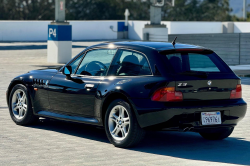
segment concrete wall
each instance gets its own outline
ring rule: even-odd
[[[250,22],[234,22],[234,33],[250,33]]]
[[[240,36],[240,64],[250,64],[250,33],[243,33],[239,34]]]
[[[47,41],[47,31],[48,25],[51,21],[0,21],[0,41]],[[109,27],[113,26],[115,31],[117,31],[117,21],[69,21],[72,26],[72,34],[73,40],[94,40],[117,39],[117,33],[112,31]],[[168,30],[168,34],[201,34],[208,33],[206,34],[222,33],[222,22],[175,22],[163,21],[162,23],[167,25]],[[149,21],[129,21],[129,30],[128,35],[130,40],[142,40],[143,36],[142,30],[145,24],[150,23]],[[234,33],[250,33],[250,22],[234,22]]]
[[[150,23],[149,21],[129,21],[128,24],[128,38],[132,40],[142,40],[143,38],[143,34],[142,30],[144,27],[144,25]]]
[[[199,21],[201,22],[196,22],[188,21],[190,22],[181,21],[179,22],[175,21],[169,22],[163,21],[162,23],[167,25],[167,26],[169,29],[169,34],[196,34],[213,33],[222,33],[222,22],[205,22]]]
[[[195,22],[189,21],[191,22],[179,21],[181,22],[173,21],[172,22],[166,21],[162,21],[162,25],[163,24],[167,25],[168,30],[168,34],[209,34],[222,33],[222,22]],[[129,39],[137,40],[141,40],[143,39],[143,35],[142,28],[144,28],[145,23],[146,24],[150,22],[148,21],[129,21]],[[250,22],[234,22],[234,33],[250,33]]]
[[[47,34],[48,24],[51,22],[49,21],[0,21],[0,41],[46,41],[47,39]]]
[[[227,64],[231,65],[246,64],[250,64],[250,33],[244,33],[240,34],[183,34],[169,35],[169,41],[172,41],[177,35],[177,42],[198,45],[214,50]]]
[[[75,40],[91,40],[110,39],[117,39],[117,33],[112,31],[109,26],[113,26],[115,32],[116,30],[117,32],[117,22],[119,21],[69,21],[72,26],[72,39]]]
[[[162,21],[162,24],[164,24],[167,26],[168,30],[168,34],[192,34],[211,33],[222,33],[222,22],[176,22]],[[143,38],[143,34],[142,29],[143,29],[145,24],[149,23],[149,21],[129,21],[129,39],[138,40],[142,40]]]
[[[47,37],[48,25],[51,21],[0,21],[0,41],[47,41]],[[113,32],[109,27],[113,25],[114,31],[117,31],[117,22],[119,21],[69,21],[72,26],[72,39],[75,40],[88,40],[117,39],[117,32]]]

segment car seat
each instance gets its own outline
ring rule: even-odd
[[[121,64],[121,68],[119,69],[118,70],[117,75],[126,75],[130,76],[137,75],[140,73],[141,65],[140,66],[138,58],[134,55],[129,55],[127,56],[126,56],[120,64]]]

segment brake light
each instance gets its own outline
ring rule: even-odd
[[[230,99],[235,99],[242,98],[242,89],[241,84],[238,84],[236,87],[236,89],[232,90],[230,95]]]
[[[182,92],[175,91],[175,87],[163,87],[165,88],[161,88],[155,91],[151,99],[153,101],[170,102],[174,102],[181,101],[183,100],[183,96]]]

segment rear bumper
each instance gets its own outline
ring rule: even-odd
[[[232,100],[232,103],[225,102],[221,102],[221,104],[215,102],[214,105],[200,105],[198,104],[194,106],[187,105],[180,103],[173,107],[169,107],[154,109],[143,111],[143,109],[139,109],[137,118],[140,126],[143,128],[147,127],[160,129],[171,128],[181,129],[187,127],[192,127],[196,131],[206,129],[210,129],[226,127],[232,127],[236,126],[239,121],[245,116],[247,108],[246,102],[242,99]],[[201,121],[201,112],[213,112],[216,111],[221,111],[222,124],[216,125],[202,126]]]

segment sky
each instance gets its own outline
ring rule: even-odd
[[[242,17],[243,15],[242,8],[243,10],[243,0],[230,0],[230,6],[233,10],[232,13],[233,15],[237,15],[238,17]],[[250,4],[250,0],[247,0],[247,4],[249,5]],[[250,11],[250,7],[248,7],[248,11]]]

